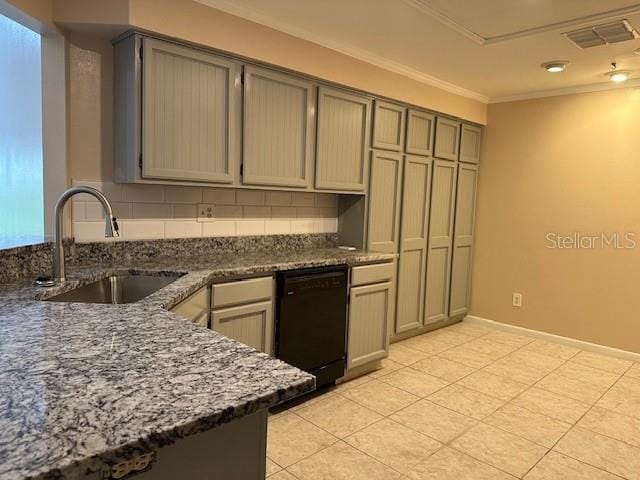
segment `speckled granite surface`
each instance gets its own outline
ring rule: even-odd
[[[26,280],[0,286],[0,478],[7,480],[30,478],[76,478],[88,472],[94,472],[133,454],[173,443],[185,437],[282,402],[311,390],[314,382],[312,376],[212,331],[198,327],[166,310],[208,282],[225,277],[245,276],[289,269],[326,265],[366,263],[391,260],[394,255],[348,252],[331,247],[278,252],[226,253],[182,260],[155,258],[150,261],[106,262],[96,265],[69,268],[70,283],[64,288],[36,289]],[[186,272],[185,276],[141,301],[127,305],[64,304],[37,300],[108,275],[124,271],[137,272]]]

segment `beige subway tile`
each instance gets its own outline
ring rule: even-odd
[[[197,217],[197,205],[178,204],[173,206],[173,217],[177,219],[182,219],[195,220]]]
[[[266,204],[270,206],[284,206],[291,205],[292,201],[292,196],[291,192],[269,191],[266,194]]]
[[[89,202],[85,204],[86,220],[89,221],[100,221],[104,220],[104,211],[103,206],[99,203],[93,202]]]
[[[173,216],[171,205],[165,204],[143,203],[133,203],[132,208],[132,217],[134,220],[157,219],[171,219]]]
[[[80,243],[87,242],[94,242],[119,241],[120,237],[109,238],[105,238],[105,225],[103,220],[98,222],[72,222],[72,234],[75,240]]]
[[[232,188],[204,188],[203,191],[203,202],[212,204],[221,205],[235,205],[236,201],[236,190]]]
[[[237,205],[261,206],[265,204],[265,192],[256,190],[236,190],[236,201]]]
[[[320,209],[315,207],[298,207],[296,210],[296,217],[303,219],[310,219],[321,218]]]
[[[131,219],[133,214],[132,211],[132,204],[124,202],[111,202],[112,207],[114,216],[118,219]]]
[[[314,222],[311,220],[291,220],[291,229],[292,233],[301,234],[307,234],[314,233]]]
[[[184,203],[197,204],[202,202],[202,189],[198,187],[182,186],[167,186],[165,189],[165,201],[169,203]]]
[[[237,220],[236,223],[236,231],[238,235],[264,235],[265,231],[265,220]]]
[[[165,238],[187,238],[202,237],[202,224],[195,221],[178,221],[174,220],[165,222],[164,228],[165,232]]]
[[[146,221],[126,220],[121,223],[122,238],[126,240],[147,239],[153,239],[164,238],[164,222],[160,221]]]
[[[288,220],[277,220],[269,219],[265,221],[265,233],[273,235],[274,234],[289,234],[291,231],[291,222]]]
[[[263,206],[244,206],[243,209],[243,217],[246,219],[266,219],[271,218],[271,207]]]
[[[86,202],[73,202],[72,205],[72,222],[79,222],[86,221]]]
[[[140,185],[136,184],[134,185],[124,185],[122,192],[122,200],[129,202],[143,203],[164,202],[164,188],[159,185]]]
[[[272,218],[277,219],[296,219],[296,207],[272,207]]]
[[[216,221],[204,223],[202,225],[202,235],[205,237],[233,236],[236,235],[236,222],[232,220],[216,220]]]
[[[338,194],[315,194],[315,205],[321,207],[337,207],[338,203]]]
[[[292,192],[292,205],[298,207],[311,207],[315,205],[315,194],[308,192]]]
[[[220,205],[216,205],[213,210],[213,218],[217,220],[218,219],[228,219],[239,220],[243,218],[243,208],[240,206]]]

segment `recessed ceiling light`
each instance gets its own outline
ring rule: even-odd
[[[542,67],[548,72],[552,73],[556,73],[563,72],[566,68],[568,64],[568,62],[564,61],[551,61],[553,62],[548,62],[543,64]]]
[[[621,70],[617,70],[606,74],[609,76],[610,80],[617,83],[621,83],[626,81],[629,77],[631,73],[632,72]]]

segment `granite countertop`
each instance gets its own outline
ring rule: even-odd
[[[209,282],[224,277],[238,277],[299,268],[345,264],[351,265],[392,260],[396,255],[343,251],[334,247],[286,252],[210,255],[205,258],[156,259],[152,261],[68,267],[69,282],[63,287],[37,289],[27,280],[0,286],[0,478],[7,480],[30,478],[78,478],[137,453],[160,447],[303,394],[314,389],[314,377],[211,330],[198,327],[167,310]],[[126,305],[111,305],[43,302],[38,300],[122,271],[135,272],[182,272],[184,276],[139,302]]]

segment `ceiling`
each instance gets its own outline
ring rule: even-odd
[[[562,32],[625,18],[640,32],[640,2],[629,0],[290,0],[196,0],[213,7],[271,27],[449,91],[487,102],[495,102],[609,88],[614,86],[605,75],[611,62],[617,62],[618,68],[633,71],[632,79],[625,85],[640,85],[640,55],[633,52],[640,47],[640,39],[581,50],[564,36]],[[571,63],[564,73],[550,75],[540,65],[550,60],[566,60]]]

